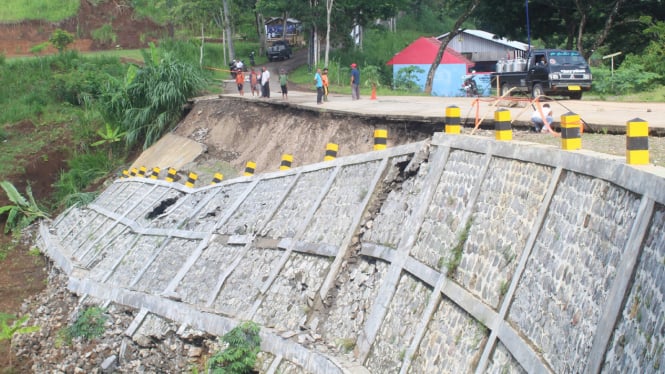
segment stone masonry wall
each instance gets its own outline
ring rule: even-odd
[[[69,275],[71,291],[139,310],[132,325],[137,327],[158,316],[180,331],[190,326],[213,335],[221,335],[240,321],[251,319],[262,325],[262,372],[339,373],[360,370],[379,373],[468,372],[659,372],[665,362],[665,316],[662,312],[665,292],[665,178],[616,160],[523,143],[517,144],[469,136],[436,134],[431,140],[283,171],[241,178],[199,188],[137,177],[115,181],[89,206],[69,209],[39,233],[42,249]],[[129,328],[125,333],[137,340],[140,328]]]

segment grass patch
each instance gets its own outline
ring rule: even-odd
[[[470,219],[465,226],[463,231],[459,234],[456,246],[451,250],[452,256],[448,264],[447,269],[447,275],[450,279],[456,272],[457,268],[461,262],[463,251],[464,246],[468,238],[471,227],[474,221]]]
[[[616,101],[615,102],[665,102],[665,86],[659,86],[651,90],[621,95],[601,95],[592,91],[584,94],[584,99],[589,100]]]
[[[77,14],[80,6],[80,0],[32,0],[28,1],[22,0],[4,0],[2,7],[0,7],[0,21],[5,22],[18,22],[26,20],[43,20],[55,22],[67,19]]]

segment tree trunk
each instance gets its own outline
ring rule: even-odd
[[[228,40],[228,44],[229,56],[230,59],[235,59],[235,53],[233,39],[233,35],[231,25],[229,18],[229,13],[228,0],[223,0],[224,24],[224,28],[226,36]]]
[[[283,22],[282,36],[282,40],[287,40],[287,33],[288,19],[289,13],[288,11],[284,11],[282,16]]]
[[[607,18],[603,29],[599,35],[597,36],[588,52],[584,53],[585,59],[588,59],[595,50],[604,43],[614,23],[614,20],[618,13],[621,6],[625,0],[616,0],[610,13]]]
[[[201,24],[201,37],[200,56],[199,63],[201,68],[203,66],[204,48],[205,39],[204,26],[205,25]]]
[[[429,69],[425,86],[425,93],[431,95],[433,82],[436,71],[438,68],[446,48],[452,38],[461,32],[460,26],[468,19],[480,2],[480,0],[471,0],[466,10],[456,21],[452,29],[447,36],[441,42],[441,44],[436,56]]]
[[[264,24],[264,18],[262,14],[263,13],[256,12],[255,15],[256,22],[257,34],[259,41],[260,49],[258,54],[261,55],[265,54],[266,48],[266,36]]]
[[[329,63],[330,37],[331,19],[331,14],[334,0],[326,0],[326,12],[327,10],[326,19],[326,39],[325,52],[324,67],[328,67]]]

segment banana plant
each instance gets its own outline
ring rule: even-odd
[[[113,127],[111,124],[107,123],[105,125],[105,129],[96,131],[101,138],[101,140],[95,142],[90,145],[94,147],[105,145],[109,145],[109,159],[113,158],[112,157],[113,144],[122,140],[125,136],[127,132],[121,131],[119,127]]]
[[[26,191],[27,199],[19,193],[13,184],[8,181],[1,181],[0,185],[4,190],[8,198],[14,205],[8,205],[0,207],[0,216],[6,213],[7,217],[5,225],[4,233],[14,232],[23,229],[36,220],[42,218],[48,218],[48,214],[40,209],[33,196],[30,186],[26,186]]]
[[[13,314],[0,313],[0,341],[7,340],[11,340],[15,334],[25,334],[34,332],[40,329],[38,326],[23,326],[25,322],[29,317],[27,314],[22,317],[17,319]],[[9,362],[11,368],[11,352],[8,352]],[[8,321],[15,320],[10,326]],[[9,348],[11,350],[11,342]]]

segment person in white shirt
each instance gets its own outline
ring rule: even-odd
[[[263,70],[261,77],[262,97],[267,98],[271,97],[270,96],[270,90],[269,86],[270,78],[270,74],[267,68],[265,66],[261,69]]]
[[[553,116],[552,111],[549,104],[545,103],[542,107],[542,116],[540,111],[536,108],[533,112],[531,116],[531,121],[533,128],[535,132],[547,132],[549,127],[552,125],[553,120]],[[544,122],[543,122],[543,115],[547,125],[546,127]]]

